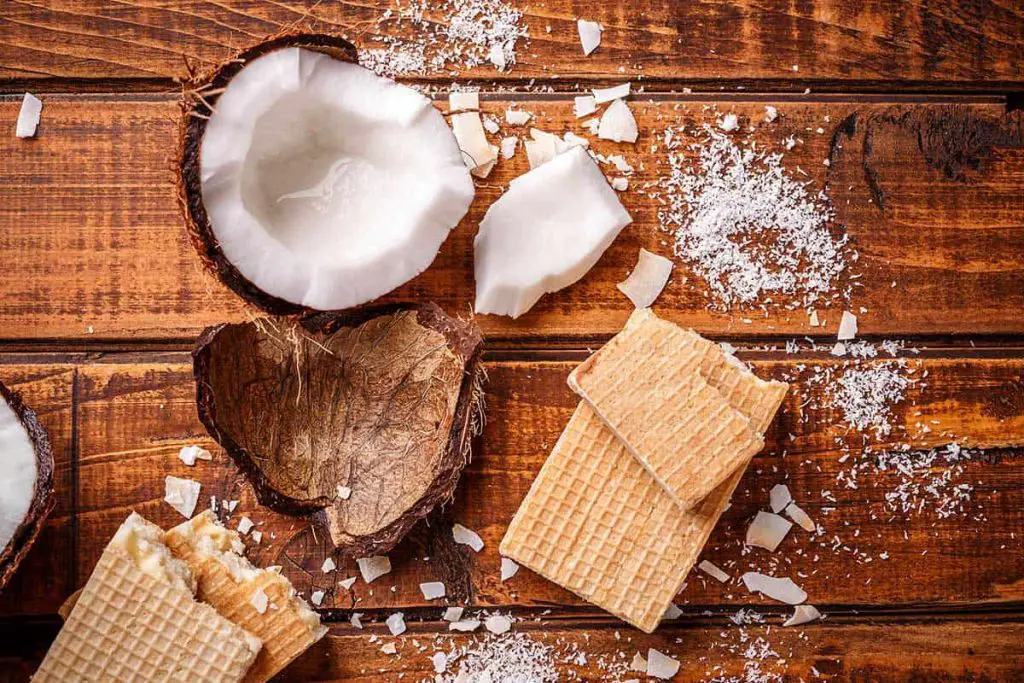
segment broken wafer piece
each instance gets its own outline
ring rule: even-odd
[[[244,545],[238,533],[221,525],[211,511],[207,510],[193,519],[169,530],[164,537],[167,545],[176,557],[186,562],[197,582],[199,598],[215,607],[222,616],[263,640],[264,646],[244,679],[248,683],[267,681],[326,634],[327,628],[321,625],[319,616],[296,593],[289,580],[277,570],[256,568],[243,554]]]
[[[589,403],[621,441],[682,508],[688,509],[704,498],[763,447],[763,439],[744,414],[734,408],[717,390],[704,380],[699,370],[706,351],[696,334],[650,315],[635,320],[570,374],[568,382],[572,389]]]
[[[261,640],[217,613],[214,608],[195,599],[196,582],[186,563],[175,558],[162,540],[164,531],[133,512],[110,541],[33,680],[39,683],[74,681],[168,681],[172,671],[174,680],[198,680],[224,683],[241,681],[261,650]]]

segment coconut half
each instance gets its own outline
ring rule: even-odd
[[[450,127],[428,97],[357,65],[355,47],[343,40],[327,36],[299,35],[276,39],[251,49],[195,85],[195,101],[185,118],[181,162],[182,199],[193,240],[205,262],[227,286],[251,303],[276,314],[345,309],[376,299],[416,276],[430,265],[449,232],[463,218],[475,194],[472,181]]]
[[[54,459],[49,439],[35,412],[24,404],[19,394],[0,383],[0,590],[7,583],[34,542],[55,503],[53,484]]]
[[[344,557],[383,555],[436,506],[451,499],[457,480],[469,457],[470,439],[480,425],[481,337],[476,325],[448,317],[434,303],[415,307],[366,310],[348,316],[324,315],[306,322],[307,328],[275,329],[270,322],[223,325],[205,330],[193,354],[199,415],[207,429],[250,480],[260,503],[286,514],[314,513]]]

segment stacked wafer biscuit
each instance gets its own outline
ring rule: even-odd
[[[582,399],[514,518],[502,542],[500,552],[646,632],[653,632],[679,590],[726,506],[751,457],[763,446],[763,436],[789,388],[785,383],[761,380],[713,343],[688,330],[658,319],[647,308],[635,312],[624,330],[571,374],[569,383]]]
[[[74,602],[63,627],[36,674],[33,681],[153,681],[186,680],[226,682],[266,681],[325,634],[317,615],[295,596],[289,581],[276,572],[255,568],[241,554],[243,547],[237,533],[220,526],[210,512],[166,532],[132,512],[105,549],[91,577]],[[270,598],[265,603],[251,600],[257,590]]]

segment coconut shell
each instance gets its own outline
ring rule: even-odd
[[[269,294],[252,283],[226,258],[212,229],[202,198],[200,151],[211,109],[230,80],[250,61],[278,49],[300,47],[320,52],[342,61],[357,63],[357,51],[354,45],[339,37],[307,33],[291,33],[279,35],[245,50],[210,72],[194,77],[189,83],[182,102],[183,114],[181,119],[177,185],[179,201],[192,243],[204,264],[221,282],[247,302],[272,315],[292,315],[310,313],[311,309]]]
[[[337,316],[321,315],[306,320],[304,326],[285,329],[270,321],[222,325],[206,329],[193,352],[199,416],[209,432],[253,484],[259,503],[287,514],[315,514],[344,556],[359,557],[386,552],[435,507],[451,499],[461,471],[469,459],[471,438],[481,423],[481,336],[475,324],[450,318],[435,303],[408,307],[374,308]],[[348,500],[339,495],[338,486],[352,488]]]
[[[52,448],[46,430],[39,421],[37,414],[23,402],[21,395],[0,383],[0,395],[12,409],[27,432],[34,447],[37,466],[37,471],[31,503],[26,515],[5,548],[0,549],[0,590],[4,587],[16,570],[36,539],[46,518],[52,510],[55,504],[53,480],[54,460]]]

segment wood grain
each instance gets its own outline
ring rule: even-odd
[[[630,302],[614,287],[633,267],[639,247],[670,254],[670,236],[658,229],[658,201],[635,190],[667,173],[666,153],[659,144],[664,127],[681,123],[692,129],[731,110],[761,149],[784,152],[787,171],[821,189],[826,183],[839,217],[860,257],[848,271],[854,285],[850,307],[859,312],[862,335],[1024,334],[1024,207],[1020,200],[1020,180],[1024,167],[1020,111],[1004,116],[1001,105],[888,104],[832,101],[776,101],[781,116],[774,124],[763,123],[765,101],[637,100],[632,105],[643,132],[636,146],[595,141],[594,147],[605,154],[622,153],[638,171],[623,199],[635,219],[583,281],[544,298],[519,320],[484,315],[479,321],[489,340],[594,340],[618,330],[630,312]],[[176,138],[177,105],[167,98],[47,97],[38,139],[27,141],[0,135],[0,153],[8,162],[0,180],[0,255],[8,265],[0,274],[0,338],[26,340],[191,340],[205,325],[246,316],[241,302],[204,271],[187,240],[175,200],[171,158]],[[669,318],[712,334],[735,336],[834,334],[839,311],[825,312],[825,327],[811,328],[804,310],[786,311],[784,298],[767,310],[709,311],[705,282],[680,262],[656,307]],[[522,151],[479,185],[475,204],[427,271],[386,298],[393,300],[435,300],[452,314],[469,312],[473,296],[472,240],[482,215],[507,181],[528,169]],[[535,114],[538,128],[587,133],[571,113],[571,100],[520,100],[520,107]],[[15,119],[18,102],[0,101],[0,119]],[[484,108],[500,116],[508,101],[493,97]],[[792,135],[803,142],[787,153],[781,142]],[[525,135],[526,129],[505,127],[503,133]]]
[[[351,592],[340,589],[335,582],[357,573],[353,562],[326,576],[319,569],[328,553],[325,537],[302,520],[280,516],[257,506],[250,487],[205,435],[196,415],[190,365],[176,362],[143,363],[129,358],[130,363],[100,362],[79,368],[79,568],[76,583],[82,585],[112,532],[132,509],[166,527],[182,518],[162,501],[164,474],[193,478],[203,482],[200,506],[206,506],[211,495],[240,502],[228,525],[248,515],[265,535],[261,545],[250,544],[250,554],[259,565],[279,564],[305,594],[317,588],[328,592],[323,606],[344,609],[440,608],[437,602],[424,602],[417,585],[438,578],[479,606],[553,607],[595,613],[575,597],[524,569],[510,582],[500,583],[497,549],[502,533],[577,402],[564,381],[574,362],[489,362],[488,421],[448,516],[416,529],[391,555],[395,572],[369,586],[359,581]],[[964,513],[942,519],[930,509],[910,517],[887,509],[885,496],[901,482],[894,473],[864,474],[858,488],[848,488],[835,477],[853,463],[839,463],[842,442],[859,451],[861,441],[833,410],[820,408],[824,399],[815,368],[837,367],[835,358],[775,356],[755,361],[759,373],[793,380],[797,386],[767,438],[769,446],[753,463],[704,554],[735,577],[749,569],[796,576],[815,602],[842,609],[1024,604],[1024,558],[1011,550],[1024,516],[1024,464],[1019,451],[1004,451],[970,461],[954,482],[974,485],[973,500]],[[910,361],[927,386],[912,389],[893,412],[893,436],[873,442],[876,448],[908,441],[924,448],[955,440],[980,447],[1024,444],[1024,361],[1017,358],[979,359],[924,358]],[[816,539],[795,528],[778,553],[744,552],[741,539],[755,511],[766,508],[769,488],[785,481],[798,501],[826,530]],[[740,587],[723,586],[695,573],[679,601],[697,606],[733,607],[763,603]],[[478,556],[447,541],[451,521],[458,521],[482,534],[486,547]],[[188,468],[175,457],[179,447],[200,442],[216,451],[215,461]],[[906,582],[908,573],[923,579]]]
[[[1024,14],[1018,4],[1004,0],[956,0],[936,4],[925,0],[884,0],[868,4],[847,0],[784,4],[716,0],[696,4],[666,0],[645,0],[629,3],[590,3],[584,8],[567,0],[513,4],[524,10],[531,41],[517,49],[517,67],[502,75],[489,65],[458,71],[462,79],[562,80],[570,85],[585,79],[616,79],[622,75],[687,82],[727,79],[792,83],[794,87],[831,82],[850,87],[872,82],[883,87],[994,87],[1023,80],[1019,54],[1024,45]],[[388,35],[408,39],[422,30],[395,22],[375,23],[392,2],[339,2],[228,0],[200,0],[180,6],[147,0],[110,3],[103,0],[63,0],[42,4],[28,0],[11,0],[0,5],[0,78],[13,79],[167,79],[186,75],[185,58],[210,66],[266,37],[293,26],[346,35],[364,49],[379,45],[375,38]],[[604,25],[601,47],[587,59],[582,57],[575,21],[581,15]],[[444,15],[436,9],[425,14],[432,27]],[[453,76],[446,72],[431,76],[447,86]]]

